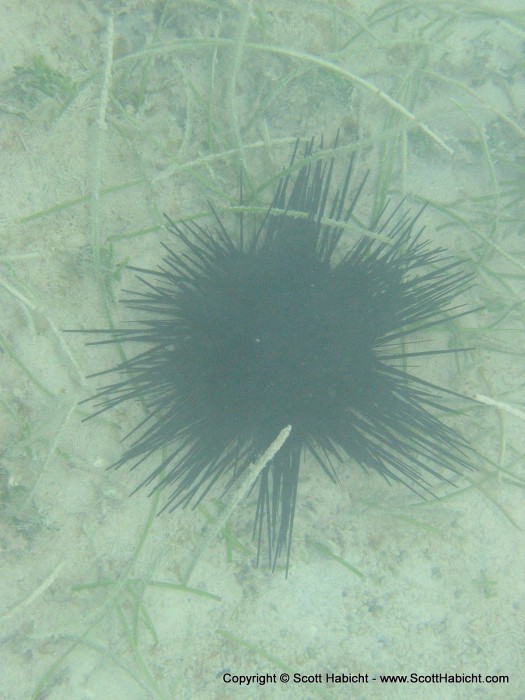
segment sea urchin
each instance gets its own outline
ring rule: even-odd
[[[337,465],[358,465],[419,492],[431,492],[429,477],[445,480],[449,474],[470,468],[469,447],[464,438],[433,415],[447,410],[445,396],[454,393],[415,376],[406,369],[413,357],[431,357],[445,350],[411,350],[408,344],[414,333],[442,323],[445,313],[454,319],[471,311],[450,304],[470,285],[471,277],[458,262],[423,238],[423,229],[416,230],[420,213],[384,210],[369,232],[351,246],[343,244],[344,225],[350,220],[366,178],[350,193],[352,162],[339,190],[331,193],[334,159],[323,158],[311,142],[305,147],[303,164],[296,165],[297,144],[287,173],[280,181],[272,203],[263,221],[247,231],[241,216],[239,230],[232,235],[212,207],[215,224],[211,229],[194,222],[167,226],[178,242],[176,251],[166,246],[162,265],[157,270],[133,267],[143,286],[122,303],[142,315],[135,326],[105,332],[108,338],[94,343],[145,344],[145,350],[100,375],[116,372],[121,380],[101,388],[93,398],[97,414],[127,401],[141,399],[147,415],[131,432],[132,442],[113,467],[131,463],[133,468],[164,447],[166,455],[141,484],[171,489],[166,508],[198,502],[222,477],[227,491],[288,424],[293,428],[285,444],[260,473],[254,529],[260,550],[267,538],[269,563],[273,568],[283,551],[289,557],[301,462],[308,453],[333,481]]]

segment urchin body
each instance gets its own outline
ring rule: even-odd
[[[155,483],[154,489],[170,487],[169,506],[197,503],[219,479],[229,489],[287,424],[293,428],[287,441],[260,476],[255,528],[260,545],[267,537],[269,562],[273,567],[284,550],[289,557],[300,467],[307,452],[333,480],[337,465],[351,468],[354,463],[421,492],[429,489],[429,475],[442,479],[469,466],[467,441],[437,418],[447,391],[412,375],[406,368],[412,357],[437,354],[440,350],[410,351],[410,336],[439,323],[455,299],[469,284],[470,276],[440,248],[433,247],[416,229],[418,217],[396,210],[374,225],[371,232],[343,251],[341,239],[365,181],[350,195],[351,164],[339,191],[331,192],[333,161],[316,160],[312,142],[305,148],[304,164],[293,181],[287,175],[280,182],[268,214],[260,225],[247,233],[241,219],[240,231],[230,234],[215,213],[215,227],[204,228],[194,222],[181,226],[170,223],[169,229],[182,245],[182,250],[167,250],[158,270],[135,269],[145,286],[123,303],[140,313],[138,326],[112,331],[108,340],[97,342],[146,343],[149,348],[110,371],[122,374],[122,380],[105,387],[94,397],[101,412],[129,399],[142,399],[147,407],[147,418],[132,432],[136,437],[114,467],[139,464],[165,447],[167,455],[142,484]],[[454,316],[469,313],[455,307]]]

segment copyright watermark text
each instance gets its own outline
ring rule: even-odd
[[[426,674],[412,673],[408,675],[389,675],[361,673],[329,673],[331,672],[309,674],[295,673],[272,673],[236,674],[225,670],[221,675],[223,683],[241,686],[296,683],[294,684],[324,684],[328,685],[347,684],[366,684],[373,682],[388,684],[479,684],[487,683],[498,684],[509,684],[509,675],[485,675],[477,673],[438,673]]]

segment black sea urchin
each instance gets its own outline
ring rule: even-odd
[[[268,532],[268,559],[273,568],[283,551],[289,556],[300,468],[307,452],[333,481],[336,464],[357,464],[420,492],[431,491],[428,475],[444,480],[446,475],[469,467],[467,441],[432,414],[445,410],[444,395],[455,393],[413,376],[405,367],[414,358],[448,351],[412,351],[406,347],[412,334],[442,322],[445,311],[454,318],[470,312],[450,304],[472,279],[460,263],[422,238],[423,229],[415,230],[420,214],[403,213],[400,207],[382,214],[378,222],[350,248],[342,247],[343,225],[351,217],[365,180],[350,194],[351,162],[340,190],[330,193],[334,163],[316,154],[312,142],[305,148],[304,163],[295,177],[283,176],[263,223],[246,232],[241,216],[240,231],[232,236],[212,207],[216,225],[209,229],[194,222],[168,225],[178,244],[177,252],[166,246],[162,265],[156,270],[133,267],[144,287],[122,303],[142,315],[136,326],[108,332],[106,343],[146,344],[147,349],[108,371],[122,375],[122,380],[104,387],[94,397],[99,413],[131,399],[142,399],[147,416],[130,434],[135,439],[113,467],[130,463],[135,467],[164,447],[167,455],[141,485],[172,489],[166,508],[199,502],[216,481],[224,477],[227,491],[287,425],[293,428],[285,444],[261,472],[254,530],[260,544]],[[295,169],[296,145],[289,173]]]

